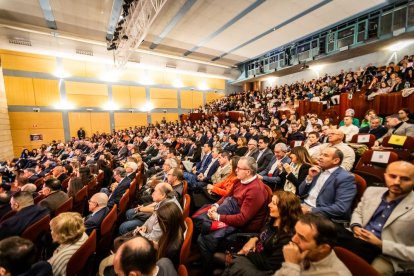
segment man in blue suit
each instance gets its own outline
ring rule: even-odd
[[[355,179],[353,175],[340,166],[344,157],[342,151],[336,148],[330,147],[324,149],[319,158],[319,166],[314,166],[309,169],[308,175],[299,187],[299,195],[303,200],[302,208],[305,213],[309,212],[320,213],[333,220],[349,220],[352,210],[352,203],[357,192]]]
[[[119,206],[119,202],[126,190],[130,187],[131,179],[127,177],[127,174],[125,169],[121,167],[117,167],[119,168],[114,169],[113,176],[116,181],[116,183],[112,184],[111,187],[111,192],[107,189],[102,187],[101,192],[102,192],[106,193],[109,197],[109,199],[107,207],[111,209],[115,203]]]
[[[85,232],[89,235],[96,228],[98,238],[100,235],[100,227],[102,222],[110,210],[107,206],[109,198],[105,193],[95,193],[88,202],[88,207],[91,214],[86,217],[84,223],[86,229]]]
[[[282,188],[285,183],[286,177],[281,176],[280,166],[286,163],[288,164],[292,161],[287,155],[288,147],[283,143],[279,143],[275,145],[274,151],[274,155],[265,170],[261,171],[258,175],[259,180],[260,179],[273,190],[276,188]]]
[[[211,176],[215,173],[219,166],[218,157],[222,150],[214,147],[213,150],[208,153],[208,157],[205,155],[200,163],[202,163],[204,159],[206,164],[202,165],[198,164],[199,170],[196,168],[195,172],[191,173],[185,173],[184,176],[188,183],[188,187],[190,191],[196,190],[202,188],[208,184],[211,180]],[[206,148],[210,149],[210,146],[207,144],[205,144],[205,150]]]

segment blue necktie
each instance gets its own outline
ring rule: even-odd
[[[203,158],[201,165],[200,170],[202,170],[204,166],[208,155],[205,155]]]

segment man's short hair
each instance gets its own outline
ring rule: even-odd
[[[253,176],[257,174],[257,164],[256,160],[252,157],[248,156],[244,156],[240,158],[239,161],[243,160],[247,161],[247,164],[251,173],[252,177]]]
[[[225,151],[221,153],[222,158],[226,158],[226,159],[230,160],[231,156],[229,152]]]
[[[36,248],[32,241],[17,236],[13,236],[4,239],[0,241],[0,267],[2,267],[8,272],[12,275],[16,275],[21,274],[29,270],[32,265],[36,262]]]
[[[132,271],[138,271],[145,275],[150,275],[156,265],[156,252],[152,244],[149,240],[144,237],[138,237],[125,243],[120,249],[120,264],[121,268],[125,275],[127,275]]]
[[[344,157],[344,155],[342,151],[340,149],[334,148],[335,149],[334,154],[334,158],[339,158],[340,160],[339,165],[341,165],[343,161]]]
[[[274,149],[278,148],[284,152],[286,153],[288,150],[288,148],[286,144],[282,143],[277,143],[274,148]]]
[[[118,175],[122,178],[126,177],[126,171],[125,169],[121,167],[118,167],[114,169],[114,173]]]
[[[178,180],[182,181],[183,179],[183,172],[180,168],[176,167],[177,168],[173,168],[172,171],[172,175],[177,177]]]
[[[335,246],[337,239],[337,233],[335,225],[332,221],[328,219],[321,214],[313,213],[307,213],[300,217],[299,220],[302,223],[308,225],[312,228],[315,228],[317,233],[314,237],[315,241],[317,245],[326,244],[330,245],[331,247]]]
[[[13,194],[12,198],[16,201],[20,203],[25,202],[29,203],[34,204],[34,200],[33,199],[32,193],[31,193],[27,191],[19,191],[14,194]]]
[[[53,191],[56,191],[61,190],[61,184],[60,180],[57,179],[52,177],[45,181],[44,185]]]
[[[134,173],[138,168],[138,165],[136,163],[132,162],[127,162],[126,165],[126,167],[128,167],[132,169]]]
[[[265,144],[269,144],[270,141],[269,137],[265,136],[264,137],[263,135],[259,137],[259,140],[262,140]]]
[[[33,168],[27,168],[24,170],[33,174],[35,174],[35,169]]]
[[[398,119],[400,121],[402,120],[400,119],[398,114],[392,114],[394,115],[390,115],[385,118],[388,119]]]
[[[317,139],[318,138],[320,137],[320,136],[319,132],[313,131],[311,132],[309,132],[308,136],[311,135],[315,135]]]

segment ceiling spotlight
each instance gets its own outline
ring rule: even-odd
[[[108,52],[109,51],[117,49],[117,45],[114,43],[113,43],[107,47]]]
[[[123,35],[122,38],[122,39],[127,40],[128,40],[128,36],[127,35]]]
[[[126,20],[122,18],[118,23],[118,25],[122,25],[125,21]]]
[[[117,33],[118,32],[122,30],[122,26],[120,26],[116,28]]]

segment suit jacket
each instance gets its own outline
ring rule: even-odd
[[[390,136],[394,134],[397,135],[410,136],[414,137],[414,126],[413,124],[409,124],[405,122],[403,122],[399,127],[395,129],[393,128],[388,129],[388,131],[384,136],[377,140],[381,142],[383,140],[385,136],[386,137]]]
[[[68,177],[67,174],[63,173],[61,175],[60,174],[58,178],[57,178],[61,183]]]
[[[124,177],[126,178],[123,178],[116,188],[112,193],[109,198],[109,200],[107,206],[110,209],[112,209],[113,205],[115,204],[119,205],[119,202],[126,190],[130,187],[131,179],[128,178],[128,177]]]
[[[37,205],[32,205],[22,209],[14,215],[4,221],[0,225],[0,240],[10,236],[21,235],[25,229],[45,216],[50,214],[47,208]]]
[[[67,194],[65,192],[61,191],[57,191],[52,193],[44,199],[39,202],[39,205],[43,206],[47,208],[52,212],[53,212],[62,204],[69,198]]]
[[[254,158],[256,160],[259,153],[259,151],[256,147],[256,149],[254,149],[249,155],[247,151],[245,155],[245,156],[249,156]]]
[[[231,170],[232,170],[231,164],[227,164],[229,165],[225,166],[222,170],[219,166],[216,171],[213,175],[212,174],[211,180],[214,184],[222,181],[226,178],[231,174]]]
[[[280,172],[278,168],[276,168],[271,176],[268,175],[272,167],[275,163],[277,160],[274,154],[270,162],[266,168],[266,169],[259,173],[259,174],[263,176],[263,182],[272,188],[272,189],[277,188],[283,188],[286,179],[286,175],[280,174],[283,172]],[[291,159],[286,155],[281,161],[284,165],[284,163],[288,163],[288,165],[291,161]]]
[[[212,176],[217,170],[219,166],[219,164],[218,159],[213,161],[212,158],[210,163],[213,162],[207,175],[203,181],[203,182],[207,182],[207,183],[211,182],[211,178]],[[205,172],[210,164],[207,164],[207,165],[203,173]]]
[[[31,182],[33,185],[36,181],[37,180],[40,178],[38,175],[34,174],[31,176],[30,177],[28,180],[30,184]]]
[[[93,230],[96,229],[97,233],[97,237],[101,236],[100,235],[100,227],[102,222],[106,216],[109,212],[110,211],[109,208],[105,207],[96,212],[95,214],[91,214],[85,218],[84,224],[86,229],[85,231],[89,236]]]
[[[353,175],[341,167],[338,167],[326,180],[319,193],[316,200],[316,207],[312,208],[312,212],[322,213],[327,217],[331,219],[342,220],[349,220],[352,210],[352,203],[357,191],[356,186],[355,179]],[[315,185],[320,175],[314,177],[311,183],[307,185],[306,180],[301,183],[299,187],[299,197],[306,199],[311,190]]]
[[[414,213],[414,193],[412,190],[395,208],[385,223],[382,230],[381,237],[383,243],[382,248],[383,257],[391,262],[395,271],[401,270],[401,268],[410,269],[414,269],[414,233],[413,229]],[[351,220],[351,225],[359,225],[364,227],[368,224],[381,202],[382,196],[389,189],[381,187],[368,187],[358,205],[353,212]]]
[[[117,154],[118,159],[122,159],[126,158],[128,154],[128,150],[126,146],[125,146],[120,149],[119,150]]]
[[[200,161],[200,162],[197,163],[196,168],[197,174],[202,173],[206,170],[208,166],[212,159],[212,155],[210,152],[208,155],[203,157]],[[204,165],[203,162],[204,158],[205,160]]]
[[[260,159],[256,160],[257,162],[258,168],[257,172],[259,173],[264,170],[265,170],[269,163],[272,159],[274,155],[270,149],[268,148],[266,148],[266,149],[262,155],[261,155]],[[259,156],[259,153],[258,154]]]

